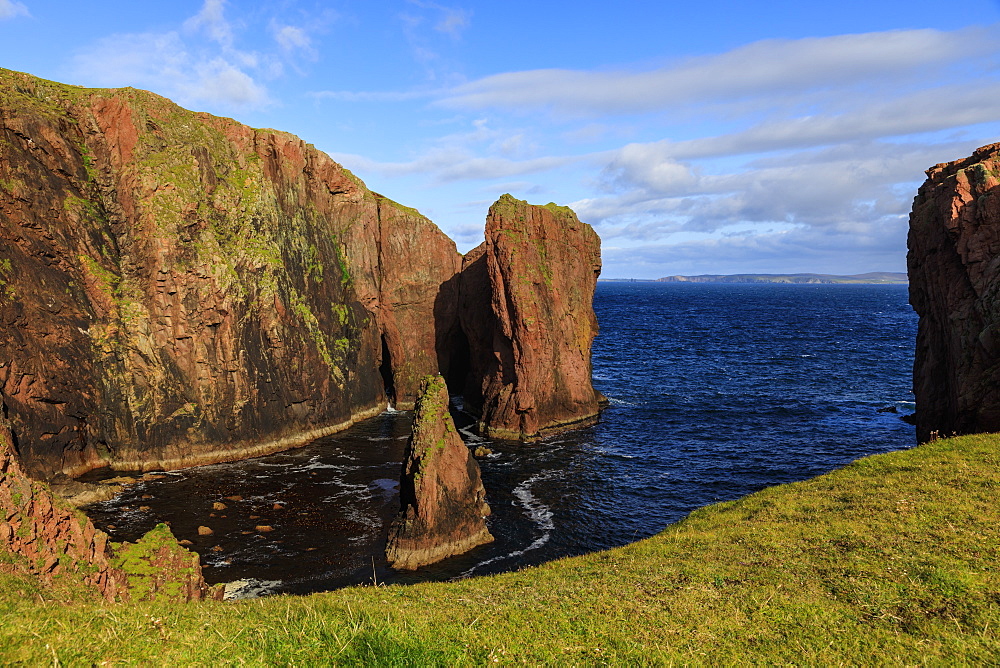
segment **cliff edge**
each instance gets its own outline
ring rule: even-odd
[[[918,441],[924,442],[936,436],[1000,430],[1000,249],[1000,143],[982,147],[967,158],[937,165],[927,170],[927,180],[918,191],[910,218],[907,259],[910,282],[910,301],[919,316],[915,356],[913,389],[916,396],[916,421]]]

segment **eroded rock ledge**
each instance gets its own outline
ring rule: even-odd
[[[936,436],[1000,431],[1000,251],[1000,143],[981,147],[971,157],[931,167],[916,197],[910,219],[907,260],[910,283],[910,301],[919,316],[914,371],[917,437],[921,443]]]
[[[22,558],[24,567],[44,581],[67,578],[89,585],[106,600],[160,600],[187,601],[209,598],[222,599],[222,587],[210,587],[204,581],[198,555],[180,546],[166,525],[159,525],[135,543],[110,543],[108,535],[97,529],[86,516],[52,494],[44,484],[30,479],[22,470],[14,452],[10,431],[6,420],[0,418],[0,548]]]
[[[401,476],[400,493],[401,511],[389,528],[386,554],[389,564],[397,569],[412,570],[464,552],[494,540],[486,527],[485,518],[490,514],[478,465],[459,435],[450,414],[448,389],[442,376],[428,376],[422,381],[420,395],[416,404],[412,434],[407,443]]]

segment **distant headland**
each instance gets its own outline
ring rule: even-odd
[[[856,275],[841,275],[806,273],[788,274],[742,274],[722,275],[670,276],[657,279],[645,279],[645,282],[698,283],[737,283],[742,284],[753,283],[802,284],[908,284],[907,273],[897,272],[870,272]],[[603,281],[635,281],[641,279],[599,279]]]

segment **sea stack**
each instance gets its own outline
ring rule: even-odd
[[[916,401],[917,438],[920,442],[954,434],[1000,431],[1000,188],[1000,143],[980,148],[968,158],[931,167],[916,197],[910,219],[907,260],[910,283],[910,301],[919,316],[913,385]]]
[[[591,303],[601,267],[600,239],[590,226],[581,222],[570,208],[551,204],[538,207],[504,194],[488,211],[484,243],[466,255],[462,269],[459,314],[469,346],[470,373],[464,390],[466,409],[479,416],[479,431],[496,439],[531,440],[550,432],[583,426],[597,418],[600,397],[593,388],[591,378],[591,344],[599,329]]]
[[[421,383],[419,396],[416,403],[412,433],[405,450],[400,489],[401,511],[389,528],[386,556],[390,566],[402,570],[412,570],[464,552],[493,540],[485,524],[485,517],[490,514],[478,465],[459,435],[449,412],[449,395],[443,376],[426,376]]]

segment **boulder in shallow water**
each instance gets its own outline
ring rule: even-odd
[[[400,488],[401,510],[390,526],[386,554],[389,564],[397,569],[412,570],[464,552],[494,539],[486,527],[485,518],[490,512],[478,465],[459,435],[449,411],[449,395],[442,376],[428,376],[422,381],[415,410],[413,430],[405,451]]]

